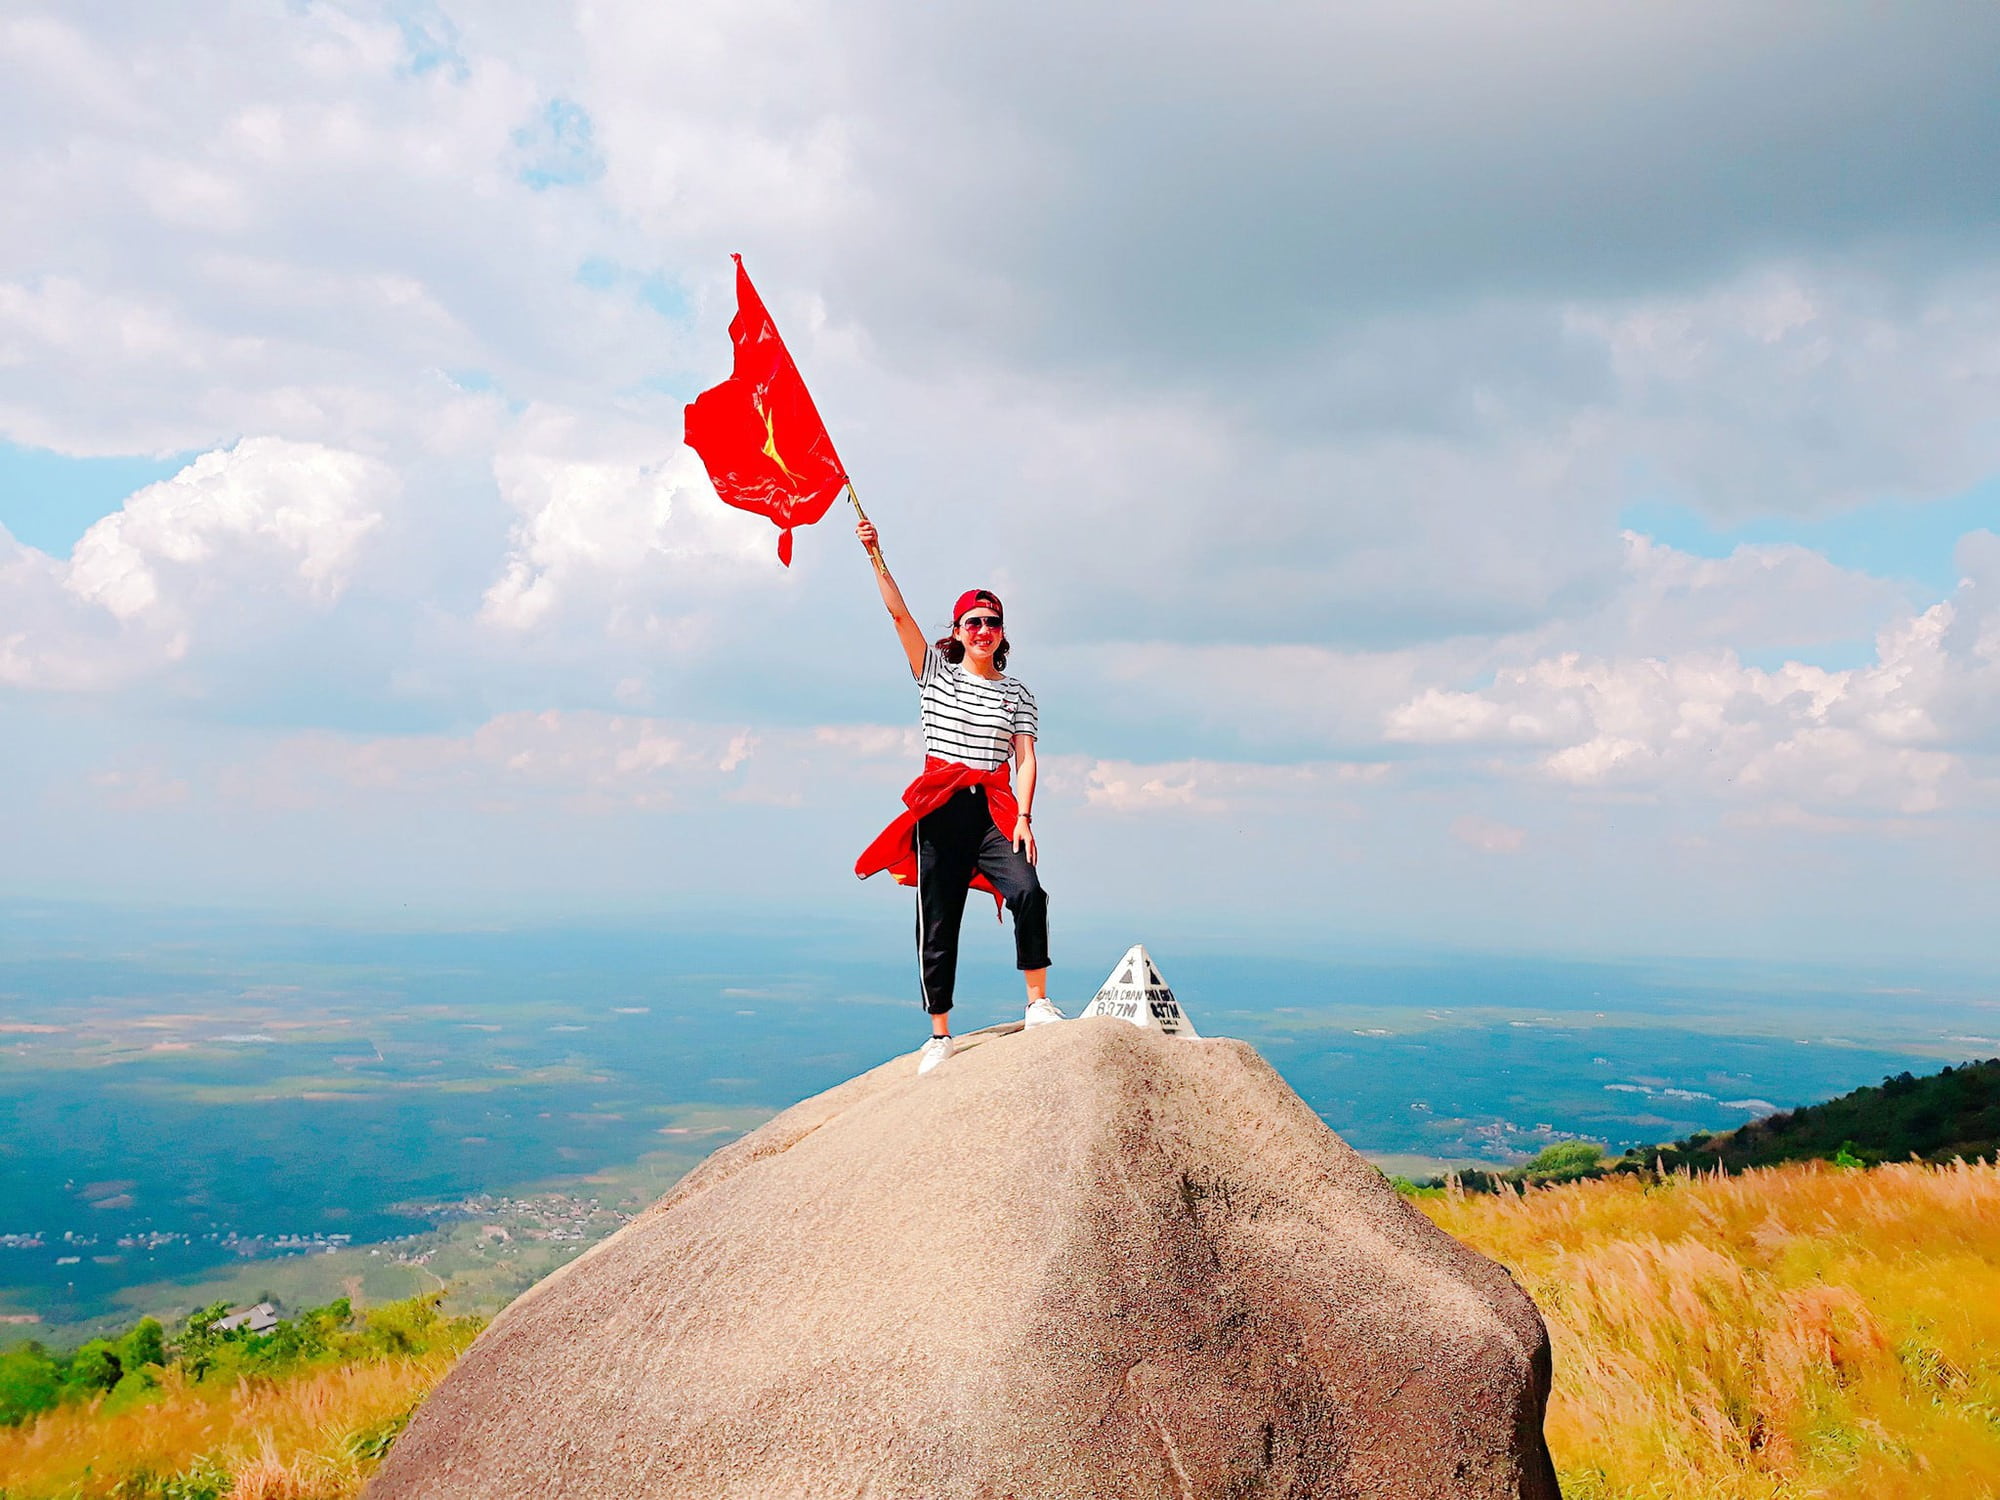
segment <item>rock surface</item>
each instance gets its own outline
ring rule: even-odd
[[[1334,1134],[1247,1045],[1159,1038],[1110,1019],[979,1036],[925,1079],[903,1057],[797,1106],[711,1158],[639,1219],[526,1294],[499,1316],[415,1416],[367,1493],[371,1500],[511,1500],[537,1497],[935,1500],[1344,1496],[1367,1500],[1559,1496],[1540,1430],[1550,1371],[1546,1333],[1535,1307],[1504,1270],[1434,1228]]]

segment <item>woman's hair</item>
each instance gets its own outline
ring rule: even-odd
[[[934,643],[935,647],[948,663],[957,664],[962,661],[965,653],[964,643],[957,638],[956,627]],[[1004,672],[1010,647],[1003,630],[1002,639],[993,657],[995,668]]]

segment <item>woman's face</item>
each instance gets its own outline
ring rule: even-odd
[[[968,611],[955,628],[955,634],[963,645],[968,657],[988,664],[1004,640],[1004,630],[1001,616],[989,606],[981,605]]]

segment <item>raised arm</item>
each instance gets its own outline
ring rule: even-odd
[[[882,564],[874,569],[882,599],[889,612],[906,655],[913,678],[921,676],[928,641],[913,618],[886,565]],[[857,524],[856,533],[865,549],[874,555],[879,550],[879,537],[872,523],[864,519]]]

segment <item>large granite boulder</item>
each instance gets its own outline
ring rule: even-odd
[[[525,1500],[529,1497],[954,1500],[976,1497],[1355,1497],[1360,1500],[1559,1496],[1540,1430],[1551,1369],[1545,1329],[1531,1301],[1503,1269],[1442,1233],[1406,1204],[1246,1044],[1161,1038],[1112,1019],[978,1035],[927,1078],[904,1057],[797,1106],[708,1160],[644,1215],[512,1304],[415,1415],[368,1492],[371,1500]]]

